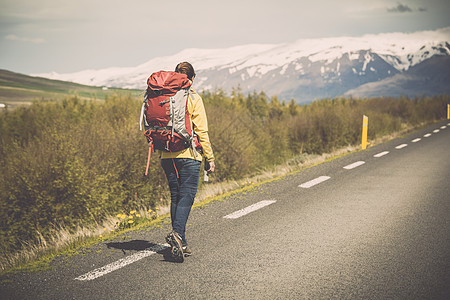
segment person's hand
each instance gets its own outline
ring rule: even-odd
[[[212,162],[209,162],[209,167],[210,167],[207,171],[207,173],[213,173],[215,169],[215,165],[214,161],[210,161]]]

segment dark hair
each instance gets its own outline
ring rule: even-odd
[[[182,62],[178,64],[175,69],[175,72],[179,73],[186,74],[189,80],[190,79],[192,81],[196,75],[193,66],[188,62]]]

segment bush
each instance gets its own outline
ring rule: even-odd
[[[120,212],[153,207],[166,204],[169,200],[164,174],[155,154],[151,162],[149,176],[143,177],[148,149],[143,133],[138,130],[138,120],[141,102],[129,96],[114,96],[100,102],[81,100],[75,96],[59,102],[37,102],[28,107],[22,107],[0,114],[0,239],[1,251],[8,252],[20,249],[25,244],[39,241],[39,232],[45,237],[51,235],[54,229],[60,227],[74,229],[81,224],[86,225],[100,223],[106,216],[115,215]],[[275,97],[269,98],[263,93],[242,94],[238,88],[230,97],[222,91],[202,93],[208,115],[210,136],[216,159],[216,172],[211,180],[216,182],[245,177],[304,153],[317,154],[360,143],[362,119],[363,114],[369,115],[369,139],[389,134],[408,126],[413,126],[445,118],[449,96],[441,96],[410,99],[406,98],[338,99],[316,101],[304,106],[299,106],[292,100],[287,104]],[[121,226],[131,226],[138,219],[133,219]]]
[[[1,115],[1,166],[0,184],[1,188],[0,243],[6,250],[19,249],[23,241],[32,241],[38,238],[35,232],[40,231],[45,238],[57,225],[75,229],[77,225],[99,223],[106,216],[122,210],[138,207],[152,207],[168,194],[163,187],[165,180],[158,164],[152,163],[150,177],[143,177],[143,170],[146,160],[148,148],[141,132],[137,131],[137,124],[139,112],[139,102],[133,99],[113,97],[102,103],[82,101],[77,98],[72,98],[56,103],[36,103],[27,108],[23,108]]]

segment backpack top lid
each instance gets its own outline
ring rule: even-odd
[[[147,82],[149,88],[153,91],[158,92],[162,94],[175,94],[178,90],[183,89],[189,88],[191,85],[191,83],[187,77],[187,75],[171,71],[161,71],[153,73],[148,79]]]

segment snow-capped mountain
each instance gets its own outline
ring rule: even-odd
[[[136,67],[89,70],[68,74],[34,74],[38,76],[98,86],[145,89],[147,79],[152,72],[163,70],[173,70],[177,63],[184,61],[192,62],[197,74],[194,84],[197,90],[222,89],[228,92],[239,86],[243,92],[263,91],[270,96],[277,95],[279,98],[289,100],[293,97],[298,102],[308,102],[314,99],[349,95],[366,96],[366,91],[373,96],[377,89],[383,94],[383,82],[387,79],[406,74],[403,80],[408,78],[407,74],[416,66],[425,63],[434,56],[450,56],[450,26],[439,30],[410,33],[389,33],[356,37],[346,37],[311,39],[303,39],[292,43],[276,44],[253,44],[221,49],[186,49],[175,55],[155,58]],[[427,69],[427,79],[440,74],[433,74],[432,66],[440,67],[438,72],[450,72],[450,60],[441,61],[447,65],[443,68],[441,64],[430,64]],[[430,91],[422,91],[413,85],[409,88],[401,87],[402,91],[411,96],[426,94]],[[442,85],[434,87],[437,94],[450,91],[449,75]],[[420,78],[420,74],[415,70],[414,76]],[[391,95],[397,95],[394,86]]]

